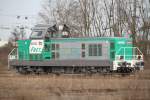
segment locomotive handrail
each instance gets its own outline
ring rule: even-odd
[[[142,56],[140,55],[125,55],[126,59],[124,60],[137,60],[138,59],[139,61],[138,56]],[[116,59],[114,60],[118,60],[119,57],[123,55],[116,55]],[[143,60],[143,56],[141,57],[142,59],[139,60]],[[127,58],[127,57],[131,57],[132,58]],[[118,58],[117,59],[117,57],[118,57]]]
[[[115,60],[119,58],[116,57],[120,56],[118,57],[123,56],[125,61],[126,59],[127,56],[129,57],[133,57],[134,59],[138,56],[142,56],[143,58],[143,53],[138,49],[140,48],[134,47],[122,47],[116,52],[115,59]],[[134,54],[129,55],[126,55],[126,49],[132,49],[133,50],[134,48],[134,51],[131,52],[134,52]],[[124,53],[123,51],[123,54],[119,54],[122,49],[123,49]],[[140,54],[135,54],[135,50],[137,50],[139,53]]]
[[[9,53],[8,58],[9,60],[14,59],[18,59],[18,50],[19,49],[15,48]],[[14,56],[15,58],[12,57],[11,59],[11,56]],[[14,54],[12,53],[16,52],[16,54]]]
[[[10,66],[9,61],[12,60],[18,59],[18,50],[19,49],[15,48],[8,54],[8,69],[10,69]],[[17,54],[12,54],[15,52]]]

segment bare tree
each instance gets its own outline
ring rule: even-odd
[[[103,29],[103,23],[104,23],[102,19],[102,13],[100,13],[101,8],[99,6],[99,0],[65,0],[58,0],[54,3],[56,3],[55,7],[51,10],[51,13],[53,18],[53,22],[55,22],[57,24],[66,24],[72,29],[72,33],[78,34],[80,36],[102,36],[104,35],[101,29],[102,27]],[[46,22],[50,21],[48,19],[48,15],[43,13],[39,13],[39,14]],[[45,10],[46,8],[48,9],[48,7],[44,7]],[[47,13],[50,13],[47,9]]]
[[[42,8],[38,15],[39,15],[40,19],[40,23],[46,24],[50,24],[54,22],[53,21],[52,15],[53,17],[52,10],[52,0],[44,0],[42,6]]]
[[[142,3],[140,3],[144,0],[129,0],[131,1],[125,0],[102,0],[104,1],[96,0],[56,0],[55,3],[52,3],[53,0],[49,0],[47,4],[43,6],[43,7],[45,11],[40,13],[39,14],[44,21],[45,23],[66,24],[72,29],[71,33],[79,34],[81,36],[124,36],[124,33],[126,33],[131,30],[133,41],[134,42],[136,42],[138,35],[139,30],[144,29],[146,25],[148,28],[148,23],[144,16],[145,16],[145,14],[142,9]],[[144,38],[148,37],[148,32],[142,36]],[[141,12],[141,16],[140,17],[139,12]]]
[[[70,27],[72,35],[73,36],[78,35],[82,35],[82,25],[81,20],[82,22],[80,11],[79,2],[76,1],[78,0],[56,0],[55,3],[51,1],[52,2],[47,1],[44,1],[50,4],[44,4],[43,8],[44,12],[42,10],[39,14],[40,17],[44,20],[43,23],[46,24],[66,24]],[[50,3],[54,3],[53,4],[54,7],[50,6],[53,5]]]
[[[16,29],[18,28],[14,28],[12,32],[11,33],[9,40],[9,42],[14,43],[12,42],[16,42],[20,37],[20,33],[19,35],[20,32]]]
[[[71,1],[65,0],[58,0],[58,3],[57,1],[56,6],[53,11],[54,13],[55,21],[59,24],[66,24],[70,27],[72,32],[70,33],[75,33],[71,35],[77,34],[76,35],[80,33],[81,36],[82,34],[82,20],[80,10],[79,3],[75,0]]]
[[[18,26],[14,28],[13,29],[10,35],[9,40],[10,43],[16,42],[18,40],[26,39],[26,32],[24,27],[18,27]]]

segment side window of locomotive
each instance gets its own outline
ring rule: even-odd
[[[85,44],[83,42],[81,45],[81,54],[82,58],[85,58],[85,54],[86,56],[85,51]]]
[[[82,50],[86,49],[85,48],[85,44],[82,44]]]
[[[51,46],[51,50],[59,50],[60,46],[59,48],[59,44],[52,44]]]
[[[57,58],[58,59],[60,55],[59,56],[59,52],[52,52],[52,59],[56,59]]]
[[[55,50],[55,44],[52,44],[51,49],[51,50]]]
[[[89,44],[89,49],[88,47],[89,51],[89,56],[102,56],[102,44]]]
[[[97,53],[98,51],[98,56],[102,56],[102,44],[98,44],[97,51],[98,49]]]
[[[55,52],[52,52],[52,58],[55,59]]]
[[[85,58],[85,51],[82,51],[82,58]]]
[[[53,44],[51,45],[52,55],[52,59],[56,59],[57,58],[58,59],[60,55],[59,54],[59,47],[60,49],[59,44]]]

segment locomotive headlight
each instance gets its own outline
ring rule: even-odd
[[[141,62],[141,66],[144,66],[144,62]]]
[[[122,56],[117,56],[117,60],[123,60],[125,58]]]
[[[131,65],[131,63],[128,62],[127,65],[129,68]]]
[[[119,59],[122,60],[125,58],[122,56],[120,56]]]
[[[138,60],[143,60],[143,56],[141,55],[139,55],[135,58]]]

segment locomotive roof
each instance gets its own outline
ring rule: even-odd
[[[84,37],[80,38],[52,38],[51,41],[54,42],[69,42],[69,41],[73,42],[77,42],[80,41],[78,42],[83,41],[116,41],[120,40],[118,41],[122,40],[126,40],[131,41],[132,39],[131,38],[121,37]]]

